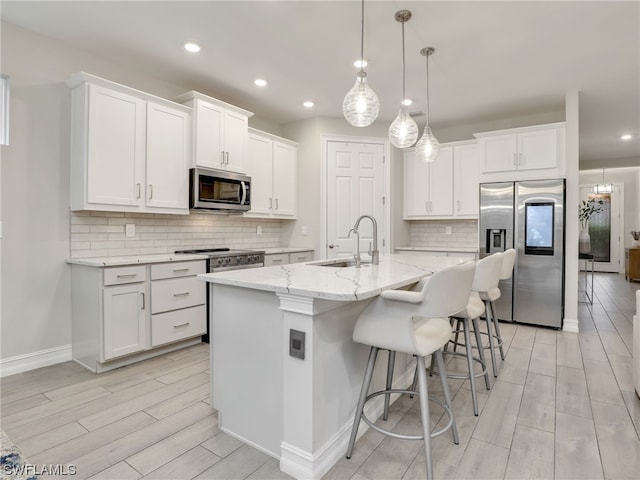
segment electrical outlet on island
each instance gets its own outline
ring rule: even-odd
[[[445,229],[445,234],[447,235],[451,235],[452,233],[452,227],[450,226],[446,226]]]

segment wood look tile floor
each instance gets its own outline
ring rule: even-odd
[[[640,401],[633,391],[631,363],[632,345],[632,320],[638,283],[627,283],[621,274],[596,274],[594,304],[579,304],[580,334],[516,324],[501,324],[507,357],[499,363],[499,375],[488,392],[479,381],[479,417],[473,416],[468,382],[449,380],[461,444],[454,445],[448,433],[433,441],[436,479],[638,479],[640,475]],[[209,382],[208,345],[199,345],[97,376],[70,362],[7,377],[1,381],[1,427],[33,464],[74,463],[77,467],[76,479],[283,479],[292,478],[280,472],[277,461],[221,432],[217,426],[217,414],[209,407]],[[357,442],[352,460],[341,459],[324,479],[385,480],[424,478],[424,458],[421,442],[403,441],[384,436],[370,429]],[[403,395],[392,407],[386,426],[405,433],[420,432],[418,400]],[[436,376],[429,379],[431,392],[437,395],[440,389]],[[432,422],[441,423],[441,411],[433,407]],[[459,368],[459,359],[449,358],[449,370]]]

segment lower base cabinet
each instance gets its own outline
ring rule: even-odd
[[[206,265],[204,260],[158,264],[109,267],[97,267],[73,264],[71,269],[72,289],[72,359],[97,373],[115,368],[191,344],[200,342],[200,336],[206,333],[206,285],[195,276],[206,271]]]

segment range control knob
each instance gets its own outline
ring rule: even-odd
[[[224,258],[221,257],[217,259],[217,263],[220,264],[222,264],[224,262]]]
[[[225,259],[225,263],[229,264],[231,262],[231,258],[230,257],[226,257]]]
[[[237,256],[236,260],[238,264],[241,264],[243,259],[243,257],[241,256]]]

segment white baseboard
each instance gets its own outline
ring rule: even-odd
[[[12,357],[0,360],[0,378],[11,375],[72,360],[72,346],[69,344],[62,346],[48,349]]]
[[[309,479],[318,480],[330,470],[346,453],[353,423],[353,420],[348,420],[338,432],[321,447],[313,453],[306,451],[285,442],[281,442],[280,470],[298,479]],[[384,396],[381,395],[370,400],[365,406],[365,415],[373,421],[382,416],[384,408]],[[405,388],[413,381],[414,367],[415,363],[411,362],[408,369],[393,382],[393,387],[398,389]],[[370,428],[365,422],[361,421],[358,431],[358,439]],[[390,403],[394,403],[401,394],[391,394]]]
[[[579,326],[578,319],[574,319],[568,318],[565,317],[563,321],[563,326],[562,331],[578,333],[579,331]]]

